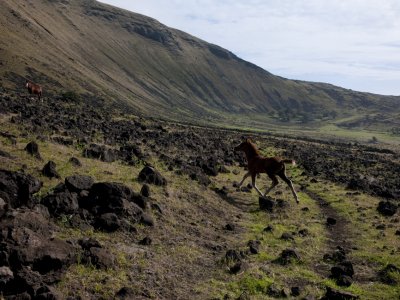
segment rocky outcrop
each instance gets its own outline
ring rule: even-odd
[[[10,208],[17,208],[23,206],[32,205],[32,198],[35,193],[39,191],[42,186],[42,182],[30,175],[25,174],[20,172],[16,172],[5,170],[0,170],[0,197],[7,203]]]

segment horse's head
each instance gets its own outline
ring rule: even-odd
[[[237,151],[242,151],[246,152],[248,149],[253,148],[254,148],[254,144],[252,143],[250,139],[247,139],[245,140],[238,145],[239,146],[234,147],[234,151],[236,152]]]
[[[240,144],[234,148],[234,151],[243,151],[245,154],[248,160],[255,156],[261,155],[260,154],[255,144],[248,138],[245,140]]]

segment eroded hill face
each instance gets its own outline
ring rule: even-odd
[[[227,50],[166,26],[150,18],[89,0],[41,1],[19,1],[5,0],[0,3],[1,13],[0,44],[1,82],[4,87],[18,89],[24,84],[24,76],[44,85],[44,96],[60,92],[72,91],[106,101],[114,105],[152,116],[186,121],[237,124],[241,121],[258,120],[258,125],[271,121],[298,122],[307,122],[315,120],[328,120],[345,115],[380,112],[391,112],[398,109],[398,98],[388,97],[355,92],[324,84],[302,82],[283,79],[239,58]]]

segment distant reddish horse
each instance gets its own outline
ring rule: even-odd
[[[42,96],[42,87],[36,84],[35,84],[28,80],[26,80],[26,85],[25,85],[29,92],[29,94],[34,94],[38,95],[38,100],[40,100]]]
[[[248,166],[248,172],[244,176],[241,182],[239,183],[238,188],[242,185],[246,178],[250,176],[252,177],[252,185],[261,197],[265,197],[278,183],[278,180],[276,176],[279,176],[290,188],[295,199],[298,204],[299,200],[292,183],[290,179],[288,179],[285,173],[285,163],[290,163],[295,165],[295,161],[287,159],[282,159],[278,157],[263,157],[258,150],[256,146],[250,139],[246,139],[246,140],[233,149],[236,151],[243,151],[246,155]],[[255,183],[256,175],[261,173],[265,173],[269,176],[272,181],[272,184],[263,195],[258,188]]]

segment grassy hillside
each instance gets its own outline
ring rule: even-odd
[[[241,59],[225,49],[208,43],[183,32],[167,27],[153,19],[90,0],[40,1],[21,1],[5,0],[0,3],[1,26],[0,31],[0,84],[6,88],[22,91],[25,77],[44,85],[44,95],[58,94],[73,91],[98,104],[108,103],[115,107],[121,107],[149,116],[185,121],[234,125],[251,124],[251,127],[266,128],[265,123],[308,123],[312,121],[322,122],[355,115],[360,116],[377,113],[389,114],[399,110],[399,97],[382,96],[356,92],[325,84],[285,80]]]
[[[4,177],[6,173],[26,178],[28,174],[42,181],[43,185],[27,204],[16,207],[0,202],[0,230],[1,250],[0,299],[17,295],[21,297],[101,299],[273,299],[285,297],[292,299],[319,299],[325,295],[330,299],[335,299],[332,293],[339,293],[347,299],[397,299],[400,295],[400,241],[399,212],[387,217],[377,211],[378,202],[388,200],[398,207],[400,179],[396,175],[400,165],[398,148],[390,150],[364,145],[288,138],[252,133],[263,155],[278,155],[296,159],[298,166],[288,166],[287,172],[299,194],[300,204],[296,205],[288,188],[281,182],[267,200],[271,202],[270,210],[261,210],[254,190],[245,184],[240,190],[234,187],[245,173],[243,155],[232,151],[244,133],[231,130],[208,129],[152,120],[88,105],[51,98],[43,105],[14,93],[0,93],[0,195],[6,202],[20,194],[9,194],[4,182],[12,186],[12,176]],[[102,227],[98,222],[104,215],[97,214],[101,207],[90,208],[86,206],[92,197],[93,186],[79,192],[65,191],[68,176],[79,175],[90,176],[94,182],[116,183],[139,194],[144,185],[138,176],[145,165],[152,165],[168,182],[163,186],[148,183],[150,195],[140,197],[142,211],[153,224],[123,214],[130,207],[120,196],[110,195],[106,202],[125,203],[123,212],[111,207],[120,222],[118,228]],[[333,267],[340,268],[350,262],[354,273],[340,280],[331,277]],[[47,161],[54,161],[59,177],[50,178],[41,172]],[[40,157],[29,155],[25,148],[30,141],[37,141]],[[88,149],[96,149],[93,144],[104,147],[108,154],[88,157]],[[256,179],[258,187],[264,190],[271,182],[263,175]],[[283,259],[283,251],[292,249],[299,258]],[[79,208],[68,209],[70,197],[78,197]],[[78,159],[82,165],[71,164],[71,157]],[[66,255],[58,244],[70,249]],[[21,194],[25,186],[20,182]]]

